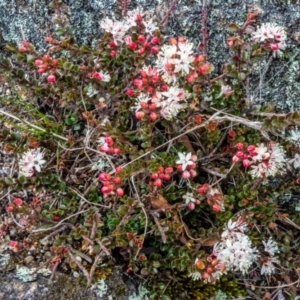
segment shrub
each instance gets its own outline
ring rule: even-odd
[[[299,219],[297,190],[300,182],[298,175],[299,161],[299,112],[279,114],[268,111],[269,107],[263,105],[258,108],[248,101],[252,65],[273,55],[277,60],[285,49],[286,35],[283,28],[274,24],[255,25],[255,13],[249,13],[243,25],[230,24],[227,43],[232,55],[217,76],[212,75],[214,67],[185,37],[173,37],[169,40],[164,37],[157,22],[138,11],[131,11],[121,22],[105,18],[100,25],[105,34],[95,47],[78,46],[71,35],[62,26],[59,37],[45,37],[49,47],[47,54],[39,54],[27,40],[18,47],[8,45],[6,49],[12,53],[12,63],[8,60],[1,61],[1,69],[13,92],[11,96],[3,97],[0,101],[8,107],[0,112],[5,123],[0,135],[7,155],[12,155],[16,162],[10,176],[0,181],[1,188],[8,194],[6,210],[10,221],[1,225],[1,236],[7,235],[11,227],[16,226],[17,237],[8,244],[14,253],[25,253],[34,247],[37,251],[45,243],[50,243],[52,255],[48,265],[54,274],[59,265],[68,265],[71,269],[80,270],[90,285],[101,262],[108,261],[116,252],[121,256],[127,272],[146,280],[151,289],[151,298],[168,299],[172,293],[168,287],[179,281],[187,290],[181,294],[192,298],[191,289],[206,286],[207,294],[197,291],[197,297],[213,297],[218,291],[225,274],[242,278],[261,295],[266,281],[275,286],[286,275],[297,278],[299,273],[294,264],[298,259],[297,234],[293,232]],[[230,292],[236,295],[243,292],[236,288]],[[228,284],[237,287],[233,278]]]

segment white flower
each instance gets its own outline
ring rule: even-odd
[[[262,144],[255,148],[256,155],[252,157],[253,161],[258,165],[252,164],[251,166],[251,170],[249,173],[252,177],[256,178],[274,176],[277,174],[282,174],[285,172],[286,160],[284,151],[281,146],[277,144],[273,144],[269,149]]]
[[[223,232],[221,236],[223,240],[230,237],[233,232],[234,234],[236,230],[237,231],[244,233],[247,229],[247,225],[242,219],[238,219],[238,220],[234,222],[230,219],[225,227]]]
[[[158,29],[158,28],[155,23],[154,24],[152,19],[147,20],[149,21],[143,21],[143,25],[145,26],[145,33],[149,34],[151,35],[154,31]]]
[[[31,150],[25,153],[22,157],[19,162],[19,166],[20,174],[26,177],[30,177],[34,174],[34,170],[38,172],[42,171],[41,170],[41,166],[46,162],[43,158],[44,154],[39,148],[35,150]]]
[[[130,28],[135,24],[131,23],[127,23],[118,21],[113,21],[107,17],[100,23],[100,27],[107,32],[112,34],[113,36],[114,41],[117,45],[118,42],[123,42],[123,38],[129,28]]]
[[[254,157],[253,155],[253,160],[258,161],[262,161],[264,159],[268,158],[269,156],[268,150],[266,146],[263,145],[265,144],[263,144],[259,145],[259,146],[255,148],[256,155]]]
[[[135,111],[136,112],[141,109],[141,104],[142,102],[149,103],[147,102],[151,100],[151,98],[147,95],[142,93],[142,94],[139,95],[136,100],[135,104],[131,109]]]
[[[259,42],[263,43],[267,41],[269,42],[273,42],[274,41],[284,43],[286,39],[286,34],[283,27],[277,25],[272,23],[264,23],[254,32],[253,33],[253,40]]]
[[[264,23],[266,24],[262,24],[253,34],[253,37],[252,37],[255,42],[264,43],[265,46],[273,51],[273,56],[279,55],[283,54],[281,50],[285,49],[286,45],[285,42],[286,38],[286,34],[283,27],[281,27],[275,24],[269,23]]]
[[[184,42],[182,43],[178,43],[179,52],[178,50],[177,53],[177,54],[179,57],[176,62],[175,64],[175,68],[174,72],[178,73],[182,71],[183,73],[188,74],[190,70],[191,66],[190,65],[194,60],[193,54],[192,51],[193,45],[192,43]]]
[[[288,138],[290,141],[295,143],[296,144],[300,142],[300,133],[297,129],[297,131],[292,130],[291,132],[291,136]]]
[[[289,164],[292,164],[295,169],[299,168],[300,166],[300,155],[297,153],[296,153],[293,159],[289,160]]]
[[[185,75],[189,74],[191,67],[192,69],[191,63],[195,60],[192,52],[193,44],[188,42],[179,42],[178,45],[164,45],[158,54],[156,64],[158,69],[162,74],[163,79],[168,83],[176,82],[178,74],[181,75]]]
[[[189,278],[190,277],[193,279],[191,280],[197,281],[195,280],[200,280],[202,277],[200,272],[196,271],[189,274]]]
[[[185,169],[189,166],[187,165],[192,165],[195,163],[191,160],[192,154],[191,152],[187,154],[185,153],[178,152],[179,160],[176,161],[176,164],[181,164],[182,166],[182,171],[187,170]]]
[[[233,91],[230,86],[226,85],[221,84],[223,85],[221,85],[221,90],[219,95],[216,97],[218,98],[222,97],[224,94],[225,98],[227,98],[231,95]]]
[[[109,82],[111,78],[109,74],[107,73],[102,72],[104,71],[99,71],[100,76],[102,77],[102,81],[105,82]]]
[[[161,116],[165,118],[166,120],[170,120],[178,115],[179,112],[187,107],[187,104],[183,103],[180,103],[172,102],[170,103],[164,103],[164,106],[161,108],[160,112]]]
[[[252,246],[251,241],[247,235],[242,232],[247,229],[247,226],[240,220],[233,222],[230,220],[228,223],[224,233],[221,235],[222,241],[216,244],[215,244],[213,252],[221,264],[225,265],[227,270],[231,270],[240,271],[245,275],[253,263],[257,260],[259,256],[256,248]]]
[[[188,96],[184,89],[176,87],[177,86],[172,86],[166,91],[161,93],[163,96],[167,98],[166,101],[168,102],[172,102],[172,101],[176,102],[185,101],[185,100],[187,97]]]
[[[147,76],[151,77],[154,76],[158,76],[158,71],[157,69],[150,66],[143,66],[142,72],[143,71],[145,72]]]
[[[262,243],[263,243],[265,249],[264,250],[264,251],[269,253],[270,256],[274,256],[276,254],[274,253],[279,253],[279,249],[277,243],[270,238],[269,239],[267,242],[263,241]]]
[[[158,106],[156,107],[161,107],[161,109],[160,113],[165,119],[169,120],[177,116],[179,112],[187,107],[186,100],[189,95],[184,89],[176,87],[177,86],[173,86],[169,87],[168,91],[162,92],[157,92],[155,97],[151,100]]]
[[[196,200],[193,195],[193,193],[190,193],[188,192],[183,196],[182,197],[185,201],[186,204],[189,204],[191,202],[195,202]]]
[[[261,275],[270,275],[274,273],[275,269],[275,267],[273,263],[279,263],[278,259],[274,257],[268,257],[264,263],[262,264],[261,269]]]

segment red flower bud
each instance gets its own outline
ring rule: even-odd
[[[14,209],[12,205],[8,205],[6,208],[7,212],[13,212]]]
[[[56,77],[55,76],[51,74],[51,76],[50,74],[47,78],[47,82],[50,84],[51,84],[55,83],[56,79]]]
[[[232,158],[232,161],[233,163],[237,163],[239,160],[239,156],[238,158],[235,154]]]
[[[152,54],[157,54],[159,51],[157,47],[152,47],[150,51],[151,51]]]
[[[43,61],[46,62],[50,61],[51,59],[49,55],[47,54],[43,56]]]
[[[164,178],[163,179],[167,181],[169,181],[171,178],[170,174],[164,174]]]
[[[241,151],[237,151],[235,155],[236,156],[239,158],[243,158],[244,157],[244,153]]]
[[[13,201],[14,204],[18,206],[21,206],[23,202],[21,198],[15,198]]]
[[[114,50],[113,49],[110,53],[111,58],[112,57],[116,57],[117,56],[117,52]]]
[[[246,169],[247,168],[253,163],[249,160],[247,159],[244,159],[243,161],[243,165]]]
[[[20,45],[18,49],[20,53],[21,51],[23,53],[27,51],[27,48],[22,45],[21,46]]]
[[[116,155],[120,155],[121,154],[121,150],[118,148],[114,148],[114,154]]]
[[[221,208],[220,209],[220,205],[215,203],[213,206],[214,207],[212,207],[214,212],[219,212]]]
[[[149,116],[149,117],[151,121],[155,121],[157,118],[157,114],[153,112],[151,112]]]
[[[54,39],[50,36],[48,36],[45,38],[45,42],[48,43],[53,43]]]
[[[153,184],[153,185],[157,187],[161,187],[162,185],[162,180],[160,179],[156,179]]]
[[[112,178],[114,179],[112,180],[114,184],[120,184],[121,182],[121,178],[119,177],[114,177],[116,178]]]
[[[39,66],[43,64],[43,61],[39,59],[35,60],[35,63],[33,63],[37,66]]]
[[[145,42],[145,36],[143,35],[139,35],[137,38],[138,42],[143,43]]]
[[[111,146],[113,145],[113,141],[112,137],[108,136],[104,138],[105,143],[106,143],[110,146]]]
[[[144,102],[140,102],[140,105],[142,109],[147,109],[148,107],[148,103]]]
[[[103,181],[107,181],[111,179],[111,175],[108,173],[100,173],[98,177],[99,180]]]
[[[163,91],[167,91],[168,87],[168,85],[166,84],[162,84],[160,88],[162,92]]]
[[[185,179],[187,179],[191,177],[191,175],[189,171],[185,170],[182,174],[182,178]]]
[[[141,120],[145,115],[146,114],[142,111],[139,111],[135,113],[135,115],[136,119]]]
[[[137,44],[135,42],[131,42],[128,44],[128,48],[132,50],[135,50],[137,48]]]
[[[109,43],[109,46],[111,49],[115,49],[117,47],[116,43],[112,41],[112,42]]]
[[[240,142],[239,142],[234,146],[239,150],[243,150],[244,146],[244,144]]]
[[[166,167],[165,170],[165,172],[169,174],[173,172],[174,168],[173,170],[173,167]]]
[[[151,175],[151,179],[155,180],[156,179],[160,176],[156,173],[152,173]]]
[[[163,173],[165,171],[164,167],[160,166],[158,168],[158,173]]]
[[[122,197],[124,194],[124,192],[122,188],[117,188],[116,193],[118,197]]]
[[[209,186],[208,184],[204,184],[200,186],[197,191],[198,191],[199,194],[204,195],[208,192]]]
[[[149,110],[154,111],[156,108],[156,104],[154,103],[152,103],[148,105]]]
[[[126,91],[126,95],[130,97],[132,97],[134,95],[134,91],[131,89],[129,89]]]
[[[157,38],[156,36],[152,38],[150,42],[151,44],[155,45],[159,44],[159,40],[160,41],[158,37]]]
[[[101,191],[103,194],[107,194],[111,192],[112,190],[111,186],[104,186],[101,188]]]
[[[115,170],[116,174],[120,174],[122,171],[122,167],[121,166],[117,166]]]
[[[194,202],[190,202],[188,203],[188,207],[190,210],[194,210],[195,208],[195,203]]]

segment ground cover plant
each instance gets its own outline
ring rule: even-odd
[[[110,273],[105,263],[114,259],[120,260],[125,267],[124,272],[137,277],[150,291],[150,299],[208,299],[222,292],[228,297],[244,296],[248,293],[261,299],[275,299],[280,293],[289,299],[296,299],[299,276],[299,185],[300,149],[299,112],[275,113],[269,105],[257,105],[253,86],[261,84],[251,73],[254,66],[267,59],[283,59],[287,38],[284,28],[274,23],[256,23],[257,11],[248,12],[243,25],[228,24],[227,44],[232,54],[219,70],[208,61],[207,33],[203,25],[201,40],[191,42],[182,37],[165,37],[160,29],[166,18],[158,20],[139,11],[128,11],[124,8],[119,20],[104,19],[101,23],[103,38],[93,47],[77,45],[70,29],[59,16],[59,4],[57,4],[56,35],[46,37],[49,48],[47,53],[38,53],[28,40],[17,46],[7,45],[7,51],[12,52],[12,58],[0,62],[1,70],[13,93],[1,98],[0,116],[4,124],[0,134],[5,153],[14,159],[10,175],[0,181],[4,206],[7,216],[1,224],[1,237],[17,257],[38,251],[43,244],[50,243],[52,255],[47,264],[53,275],[62,266],[81,272],[87,286]]]

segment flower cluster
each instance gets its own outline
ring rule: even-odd
[[[255,42],[262,43],[264,48],[271,50],[273,52],[273,56],[280,55],[282,54],[281,50],[285,49],[286,45],[285,43],[286,39],[286,34],[283,27],[277,25],[272,23],[264,23],[254,32],[252,38]]]
[[[30,177],[34,175],[35,171],[40,172],[41,170],[41,166],[46,162],[43,158],[44,156],[44,152],[42,151],[39,148],[35,150],[30,150],[24,154],[21,158],[19,162],[19,173],[21,176]]]
[[[114,143],[113,139],[109,136],[105,137],[101,137],[98,141],[99,145],[100,143],[99,151],[104,153],[111,154],[119,155],[121,154],[121,150],[119,148],[115,147],[113,147]]]
[[[194,280],[198,280],[203,279],[205,283],[210,282],[214,283],[217,280],[221,277],[224,272],[226,268],[226,266],[216,258],[212,255],[207,257],[206,261],[196,258],[194,265],[195,271],[190,274],[189,277],[190,277]]]
[[[186,41],[182,36],[177,39],[173,38],[170,39],[170,45],[165,45],[161,48],[157,58],[156,65],[158,69],[162,74],[163,79],[168,83],[174,83],[178,81],[178,77],[182,76],[186,76],[187,81],[191,82],[198,77],[198,74],[206,75],[212,70],[212,66],[205,62],[205,57],[201,55],[195,57],[192,53],[193,44]]]
[[[247,227],[243,220],[239,219],[234,222],[230,219],[221,236],[221,242],[215,244],[213,252],[217,259],[226,266],[226,271],[231,270],[240,271],[244,274],[246,274],[252,264],[257,260],[259,256],[256,248],[252,247],[252,243],[248,236],[244,233],[247,229]]]
[[[23,202],[24,201],[20,198],[15,198],[10,205],[7,206],[6,209],[8,212],[13,212],[16,208],[20,208],[22,206]]]
[[[200,205],[200,200],[196,199],[193,194],[194,193],[187,192],[186,194],[181,197],[184,199],[187,206],[190,210],[194,210],[195,209],[195,205]]]
[[[157,113],[167,120],[171,120],[173,118],[178,115],[179,112],[187,107],[186,100],[188,95],[183,89],[175,87],[170,87],[167,91],[163,92],[158,92],[154,94],[150,99],[146,94],[142,94],[137,98],[136,105],[132,108],[136,110],[136,115],[135,113],[137,119],[141,119],[146,115],[144,114],[149,114],[149,118],[152,122],[157,119]]]
[[[196,176],[196,174],[197,174],[195,170],[196,166],[195,162],[197,161],[197,157],[196,155],[192,155],[192,153],[184,153],[178,152],[179,160],[176,161],[177,167],[177,171],[182,172],[180,176],[184,179],[188,179]]]
[[[162,186],[164,180],[165,181],[170,181],[173,171],[173,167],[169,167],[171,166],[165,168],[161,166],[159,168],[158,166],[157,172],[155,172],[151,173],[151,179],[154,181],[150,182],[150,186],[153,186],[159,188]]]
[[[121,177],[117,175],[122,171],[120,169],[116,169],[116,176],[112,176],[108,173],[103,172],[98,175],[98,179],[102,184],[101,190],[100,188],[101,193],[106,194],[115,194],[120,197],[122,197],[124,194],[124,190],[120,187],[119,186],[121,183]]]
[[[251,167],[250,173],[252,177],[257,178],[267,177],[276,175],[284,172],[284,168],[286,163],[285,154],[283,148],[279,145],[275,143],[271,142],[266,146],[262,144],[258,145],[260,146],[250,145],[247,147],[247,151],[243,151],[244,147],[243,143],[239,143],[235,146],[238,150],[231,160],[235,163],[242,159],[243,166],[246,168]]]
[[[207,199],[207,202],[210,207],[211,207],[213,211],[217,213],[225,210],[224,202],[224,198],[221,192],[216,188],[211,187],[210,185],[206,183],[199,186],[197,189],[198,194],[203,197],[204,195]]]
[[[99,72],[93,72],[90,76],[98,81],[107,82],[109,82],[111,78],[109,74],[102,71],[97,71]]]
[[[191,64],[194,60],[193,51],[192,53],[193,44],[186,41],[182,38],[179,38],[178,41],[173,37],[170,41],[171,45],[164,45],[158,54],[158,57],[156,63],[157,68],[162,72],[164,80],[169,83],[176,82],[179,74],[183,74],[188,75],[192,67]]]
[[[274,263],[280,264],[279,263],[279,261],[277,257],[275,257],[275,254],[280,252],[279,251],[277,243],[270,238],[267,242],[263,241],[264,249],[265,252],[269,255],[263,258],[262,259],[261,274],[264,275],[270,275],[274,273],[275,269]]]
[[[128,48],[129,49],[134,51],[140,55],[144,54],[146,51],[150,51],[151,53],[155,54],[159,51],[155,45],[159,43],[159,38],[152,35],[158,28],[152,19],[145,20],[143,14],[136,10],[134,11],[128,12],[128,17],[122,21],[117,21],[106,18],[101,22],[100,27],[106,32],[112,35],[113,41],[109,43],[111,49],[111,56],[114,57],[117,55],[117,45],[125,42]],[[137,40],[133,40],[132,36],[126,35],[134,26],[142,34],[138,35]]]

